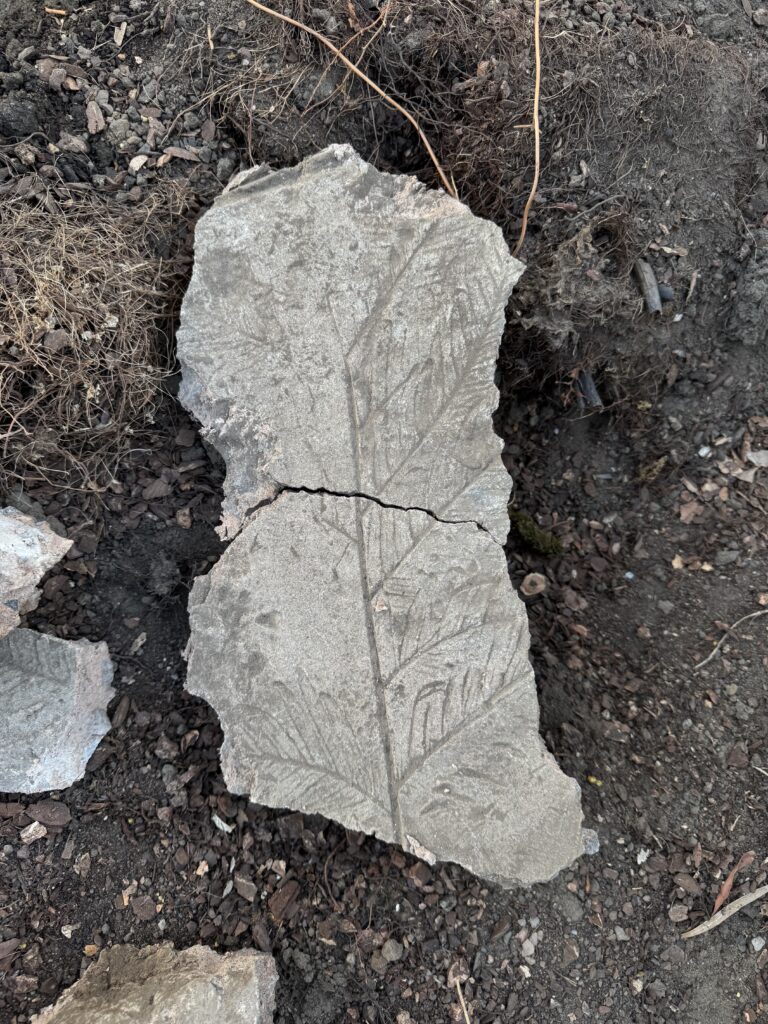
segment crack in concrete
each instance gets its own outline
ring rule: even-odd
[[[446,525],[469,525],[474,526],[489,537],[494,543],[498,543],[486,526],[474,520],[447,520],[442,518],[429,509],[418,506],[402,506],[394,503],[390,503],[366,493],[349,491],[336,491],[324,488],[317,488],[303,487],[279,484],[274,495],[247,509],[244,515],[244,525],[249,522],[254,514],[261,509],[274,503],[285,493],[292,493],[314,495],[353,499],[359,498],[370,502],[384,508],[407,512],[416,511],[426,514],[436,522]]]

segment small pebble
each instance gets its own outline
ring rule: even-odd
[[[382,955],[385,961],[392,963],[399,961],[403,957],[404,951],[403,945],[394,939],[389,939],[384,944],[382,948]]]

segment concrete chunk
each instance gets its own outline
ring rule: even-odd
[[[222,533],[234,540],[217,566],[192,589],[187,689],[209,700],[223,725],[222,769],[229,787],[261,803],[324,815],[407,848],[425,860],[453,860],[505,886],[548,879],[583,852],[579,790],[558,768],[540,740],[525,609],[510,586],[504,551],[510,483],[491,421],[498,398],[494,376],[507,298],[523,267],[510,255],[497,226],[475,218],[465,206],[408,178],[380,174],[347,147],[333,146],[289,170],[254,169],[239,176],[197,226],[195,271],[183,305],[178,350],[184,373],[181,395],[227,463]]]
[[[32,1019],[38,1024],[190,1024],[272,1024],[277,973],[272,956],[251,950],[242,950],[221,955],[206,947],[196,946],[177,953],[170,944],[145,947],[115,946],[102,952],[97,962],[91,965],[80,980],[66,990],[55,1004]]]
[[[562,774],[539,737],[536,692],[529,660],[526,610],[510,586],[503,549],[474,524],[445,524],[422,512],[387,508],[366,499],[289,493],[259,511],[207,577],[196,580],[190,600],[191,627],[187,689],[209,700],[219,715],[225,735],[221,764],[228,787],[266,805],[322,814],[420,854],[458,862],[485,877],[506,884],[546,880],[583,852],[579,786]]]
[[[44,574],[63,557],[72,545],[72,541],[60,537],[43,521],[38,521],[11,507],[0,508],[0,637],[4,636],[19,624],[20,615],[33,610],[37,605],[39,598],[37,585]]]
[[[91,754],[111,726],[105,711],[114,692],[110,684],[114,670],[105,643],[63,640],[24,629],[16,629],[0,641],[0,698],[3,704],[3,740],[0,746],[0,791],[31,793],[65,788],[81,778]]]
[[[184,300],[177,339],[183,379],[179,395],[227,463],[223,535],[234,536],[251,510],[286,486],[370,495],[392,505],[427,509],[449,521],[478,521],[503,543],[509,526],[505,510],[512,484],[500,460],[502,442],[491,430],[491,416],[499,400],[494,377],[506,301],[524,266],[511,257],[499,228],[441,192],[425,190],[413,177],[381,174],[347,146],[332,146],[293,168],[273,172],[261,167],[240,174],[196,226],[194,274]]]

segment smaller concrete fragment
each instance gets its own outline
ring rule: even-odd
[[[63,557],[72,545],[72,541],[60,537],[43,521],[38,521],[12,507],[0,508],[0,637],[4,636],[19,624],[20,615],[36,608],[39,598],[37,584],[44,574]]]
[[[0,698],[3,708],[3,738],[0,747],[0,791],[33,793],[66,788],[82,777],[89,758],[111,725],[105,711],[114,693],[111,684],[113,669],[106,643],[63,640],[25,629],[16,629],[0,640]]]
[[[124,945],[105,950],[79,981],[66,990],[55,1004],[33,1018],[33,1024],[215,1024],[271,1024],[277,973],[272,956],[252,950],[243,950],[221,955],[202,945],[176,952],[170,944],[140,948]]]

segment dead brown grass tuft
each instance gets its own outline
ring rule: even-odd
[[[736,251],[741,243],[737,208],[756,180],[754,142],[760,99],[746,59],[734,46],[713,43],[680,25],[672,30],[645,21],[606,31],[586,19],[568,31],[557,4],[541,3],[541,177],[520,255],[528,268],[510,304],[501,364],[504,389],[559,387],[581,369],[594,373],[606,405],[650,403],[664,383],[676,336],[670,325],[696,270]],[[472,212],[500,224],[511,247],[517,242],[534,174],[534,134],[531,129],[534,93],[533,0],[483,5],[472,0],[391,0],[375,9],[356,0],[332,0],[315,7],[306,0],[270,0],[270,6],[322,33],[387,94],[406,106],[432,143],[439,162]],[[210,9],[214,47],[192,35],[181,61],[198,84],[198,108],[239,130],[251,160],[279,166],[295,162],[331,142],[347,142],[384,170],[414,173],[433,186],[438,178],[414,132],[393,110],[306,32],[252,11],[246,3],[216,0]],[[643,310],[631,267],[651,246],[658,279],[671,287],[677,299],[653,325]],[[688,255],[659,255],[670,242]]]
[[[34,201],[15,197],[0,204],[0,488],[22,478],[27,486],[39,481],[53,482],[60,488],[78,487],[95,489],[112,477],[121,456],[141,443],[142,434],[150,424],[163,381],[173,367],[170,342],[175,302],[180,293],[182,264],[178,251],[173,252],[174,224],[189,207],[189,198],[179,188],[168,186],[134,207],[79,192],[57,204],[48,192]]]
[[[673,269],[681,278],[712,257],[712,236],[726,249],[738,231],[726,204],[738,205],[739,177],[748,180],[751,149],[748,69],[737,52],[685,33],[636,24],[618,32],[566,30],[552,5],[542,4],[541,181],[521,256],[529,266],[510,310],[506,364],[509,387],[566,378],[575,367],[604,368],[627,377],[616,396],[647,379],[648,351],[617,354],[615,338],[630,335],[643,315],[631,270],[634,260],[667,230],[681,230],[690,261]],[[274,0],[273,7],[320,30],[384,91],[407,106],[433,144],[440,163],[471,210],[500,224],[511,246],[517,241],[534,171],[534,140],[531,123],[534,90],[533,3],[481,5],[472,0],[391,0],[375,14],[351,0],[331,0],[319,9],[302,0]],[[205,83],[200,100],[210,114],[239,128],[253,161],[281,164],[300,159],[330,142],[347,141],[384,169],[416,173],[434,185],[437,178],[413,132],[392,110],[305,32],[256,14],[243,3],[234,16],[215,25],[215,51],[192,45],[187,57]]]
[[[274,0],[274,9],[322,30],[345,55],[390,95],[405,103],[429,135],[461,196],[476,213],[501,223],[514,241],[530,184],[535,151],[531,120],[534,91],[533,18],[523,4],[505,5],[493,13],[472,0],[389,0],[377,17],[363,13],[363,6],[340,0],[310,10],[304,0]],[[631,28],[621,33],[561,32],[542,10],[542,167],[548,188],[581,174],[581,161],[606,190],[618,185],[648,157],[647,149],[669,157],[669,146],[691,146],[698,170],[722,142],[712,117],[713,87],[719,77],[732,78],[736,57],[701,39],[657,29]],[[433,171],[381,98],[372,94],[322,46],[300,30],[256,14],[237,34],[218,27],[226,42],[207,55],[208,103],[243,132],[254,160],[264,159],[264,146],[292,148],[296,159],[328,141],[353,140],[364,155],[436,179]],[[362,106],[367,110],[366,125],[357,114]]]

